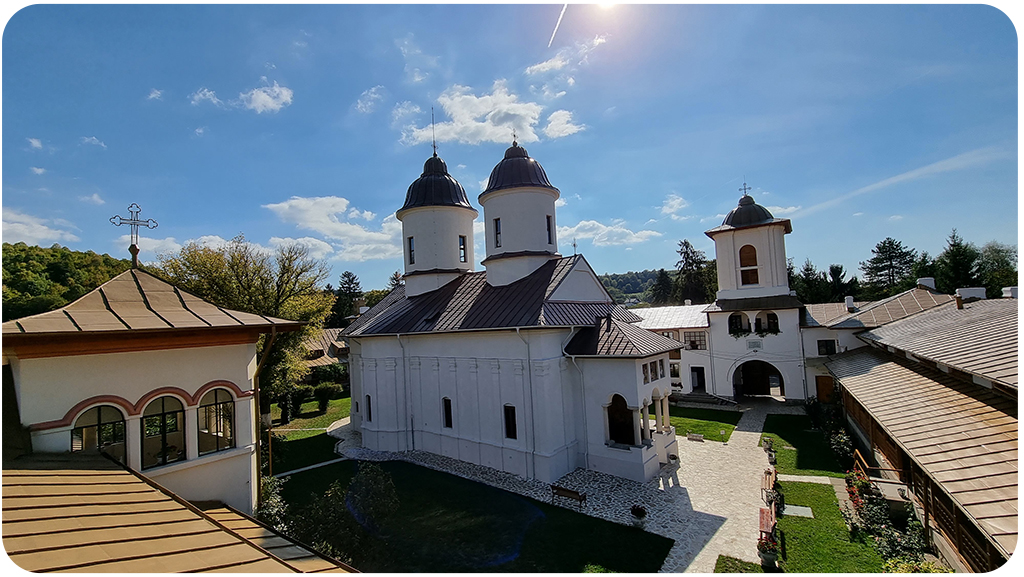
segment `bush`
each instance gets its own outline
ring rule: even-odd
[[[257,519],[281,532],[286,532],[287,528],[286,523],[288,518],[287,513],[287,504],[281,496],[281,489],[286,480],[267,476],[261,476],[261,499],[256,508],[254,515]]]
[[[340,396],[342,392],[342,388],[340,385],[333,383],[324,383],[317,386],[312,392],[318,403],[318,410],[322,413],[326,412],[328,407],[329,401],[333,398]]]
[[[340,383],[346,386],[349,381],[347,365],[340,363],[332,363],[332,364],[314,367],[310,370],[311,384],[314,386],[324,383]]]
[[[292,397],[294,408],[298,409],[302,403],[312,398],[314,394],[314,388],[309,385],[299,385],[294,388],[292,392]]]
[[[952,570],[940,564],[932,562],[918,560],[901,558],[895,558],[884,561],[883,572],[888,573],[952,573]]]
[[[292,398],[290,393],[285,393],[277,397],[277,402],[280,412],[280,419],[279,423],[282,425],[288,424],[292,418]]]
[[[839,428],[832,433],[830,437],[830,444],[832,449],[839,458],[841,464],[845,465],[851,462],[853,455],[853,444],[851,439],[847,432],[843,429]]]

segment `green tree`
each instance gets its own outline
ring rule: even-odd
[[[790,288],[795,290],[800,301],[805,304],[810,304],[830,302],[831,290],[829,279],[823,271],[818,271],[808,257],[799,272],[795,274]]]
[[[977,287],[982,283],[979,274],[979,267],[981,259],[981,252],[971,243],[964,241],[954,228],[947,240],[947,247],[936,259],[935,263],[937,288],[941,293],[952,294],[959,288]]]
[[[908,278],[912,278],[914,265],[916,261],[916,250],[905,246],[900,241],[888,237],[878,243],[871,251],[873,255],[869,260],[860,262],[860,268],[864,275],[864,287],[870,299],[878,299],[891,296],[897,293]]]
[[[1017,246],[1002,244],[995,241],[991,241],[983,246],[981,250],[979,265],[979,274],[986,291],[988,298],[1001,298],[1003,287],[1018,286],[1017,271]]]
[[[657,277],[649,292],[650,293],[649,300],[653,305],[663,305],[668,304],[672,301],[673,287],[672,281],[665,269],[660,269]]]
[[[345,318],[356,313],[355,302],[364,296],[358,277],[350,271],[344,271],[341,276],[339,286],[335,292],[336,300],[325,325],[330,328],[344,328],[351,322]]]
[[[387,291],[389,292],[402,285],[403,281],[402,274],[396,270],[389,278],[388,282]]]
[[[365,306],[369,307],[373,307],[386,297],[394,289],[384,290],[375,289],[375,290],[368,291],[363,295],[366,302]]]
[[[695,303],[704,303],[713,300],[714,290],[709,290],[708,277],[707,273],[708,261],[704,252],[696,249],[686,238],[678,243],[677,253],[680,257],[676,264],[677,270],[673,297],[676,302],[684,302],[688,299]]]
[[[838,264],[832,264],[829,267],[828,280],[830,297],[829,302],[843,302],[846,296],[853,296],[856,300],[859,290],[859,284],[857,278],[853,277],[846,281],[845,277],[846,273],[843,266]]]

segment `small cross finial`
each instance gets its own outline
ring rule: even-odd
[[[128,208],[130,218],[124,218],[118,215],[110,218],[110,222],[116,226],[129,225],[131,244],[128,250],[132,256],[132,267],[137,269],[139,252],[138,243],[138,227],[142,226],[150,229],[154,229],[158,227],[158,223],[152,219],[141,220],[139,216],[141,212],[141,208],[136,203],[132,203]]]
[[[437,150],[435,129],[434,112],[433,106],[431,109],[431,122],[432,136],[433,156],[437,157]]]
[[[512,129],[513,141],[512,145],[513,147],[518,146],[517,141],[517,137],[515,128]]]
[[[577,253],[577,242],[575,237],[574,236],[572,245],[573,247],[573,254],[576,255]]]
[[[748,195],[748,191],[753,189],[750,187],[748,187],[744,176],[744,182],[742,187],[737,190],[739,190],[746,196]]]

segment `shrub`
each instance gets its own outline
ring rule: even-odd
[[[848,464],[853,457],[853,444],[851,438],[844,429],[840,428],[832,433],[830,437],[830,444],[832,449],[839,458],[841,463]]]
[[[299,385],[294,388],[292,392],[292,397],[294,408],[298,409],[304,401],[313,398],[314,391],[313,387],[308,385]]]
[[[267,476],[261,476],[261,499],[256,508],[254,515],[257,519],[279,531],[285,532],[287,519],[287,504],[281,496],[281,490],[284,483],[287,479],[283,479]]]
[[[894,558],[885,561],[883,567],[883,572],[888,573],[952,573],[952,570],[940,564],[932,562],[912,559],[898,558]]]
[[[318,410],[322,413],[327,411],[328,406],[330,399],[339,396],[343,390],[340,385],[333,383],[324,383],[317,386],[312,392],[318,403]]]

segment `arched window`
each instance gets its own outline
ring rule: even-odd
[[[635,445],[635,431],[633,413],[628,407],[625,399],[621,395],[615,394],[607,409],[610,441],[622,445]]]
[[[71,452],[102,452],[114,458],[120,462],[126,465],[125,436],[125,421],[122,413],[118,408],[111,405],[100,405],[89,409],[76,418],[71,434]]]
[[[143,438],[142,443],[142,468],[145,469],[186,459],[184,428],[184,407],[180,400],[171,396],[165,396],[156,399],[147,406],[143,414],[142,423]]]
[[[728,325],[729,333],[733,334],[745,332],[749,332],[749,325],[745,315],[740,313],[733,313],[728,320]]]
[[[744,245],[739,252],[741,283],[743,285],[754,285],[759,284],[757,265],[757,260],[756,249],[751,245]]]
[[[234,401],[229,392],[224,389],[217,388],[209,391],[202,397],[198,411],[198,439],[199,455],[203,455],[232,448],[234,444]]]

